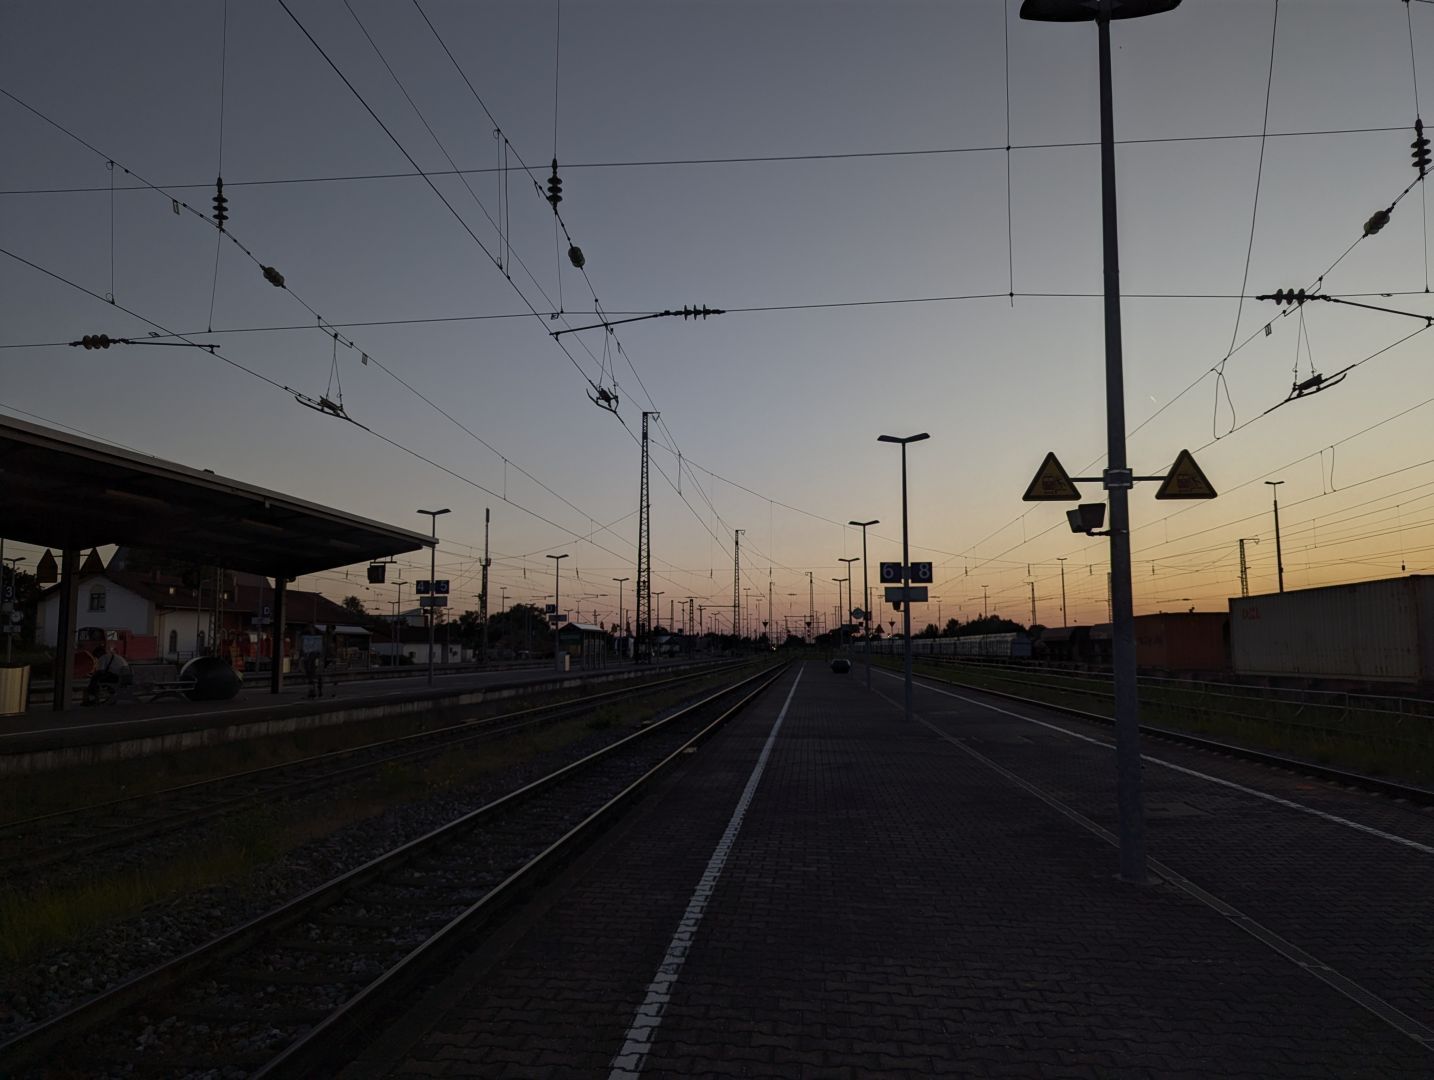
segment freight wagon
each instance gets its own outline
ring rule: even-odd
[[[1234,672],[1240,676],[1331,680],[1363,683],[1434,684],[1434,577],[1413,576],[1230,599],[1231,654]]]

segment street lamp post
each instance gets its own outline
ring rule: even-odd
[[[559,593],[560,579],[560,561],[568,557],[567,553],[556,555],[549,554],[547,557],[554,560],[555,578],[554,610],[553,614],[554,634],[555,667],[556,671],[562,671],[562,661],[559,635],[560,621],[560,597]]]
[[[1109,21],[1152,15],[1174,9],[1181,0],[1043,0],[1024,0],[1019,17],[1036,21],[1096,21],[1098,38],[1104,281],[1105,365],[1107,400],[1107,465],[1102,483],[1109,495],[1113,668],[1120,845],[1120,875],[1123,880],[1138,883],[1146,880],[1139,738],[1139,724],[1131,574],[1128,494],[1133,481],[1126,457],[1125,420],[1119,282],[1117,213]]]
[[[614,578],[612,580],[619,584],[619,625],[618,630],[619,636],[619,640],[625,644],[625,640],[626,636],[623,603],[623,583],[631,579],[628,577]]]
[[[843,557],[839,560],[846,564],[847,578],[846,576],[848,606],[843,611],[842,626],[849,626],[850,615],[849,610],[855,606],[852,591],[851,562],[859,561],[859,557]]]
[[[415,512],[430,516],[433,542],[430,549],[430,564],[428,626],[428,651],[427,684],[432,687],[434,678],[435,621],[436,611],[433,602],[436,598],[433,588],[433,583],[436,576],[436,518],[451,511],[447,508],[436,510],[426,510],[420,509]]]
[[[920,433],[906,437],[882,435],[877,438],[879,442],[895,443],[901,446],[902,526],[902,567],[904,632],[905,636],[904,649],[905,713],[908,720],[913,718],[913,692],[911,628],[911,606],[909,598],[910,569],[909,550],[909,528],[906,455],[907,444],[927,440],[930,433]]]
[[[867,557],[867,527],[878,524],[880,520],[874,519],[866,522],[850,521],[849,525],[857,526],[862,529],[864,603],[863,607],[864,617],[863,621],[865,638],[864,651],[867,685],[869,691],[872,687],[870,652],[871,636],[871,601],[869,585],[869,563]]]
[[[1281,481],[1265,481],[1266,484],[1272,487],[1274,522],[1277,558],[1278,590],[1281,594],[1284,590],[1284,584],[1281,539],[1277,493],[1277,487],[1285,482]]]
[[[842,639],[840,632],[842,607],[841,596],[842,594],[841,589],[842,583],[847,579],[840,577],[836,577],[832,579],[837,584],[837,597],[836,612],[837,620],[833,626],[833,630],[837,635],[836,641],[839,646]]]

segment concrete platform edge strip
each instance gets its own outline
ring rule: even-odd
[[[1425,1048],[1434,1049],[1434,1029],[1409,1016],[1376,994],[1317,959],[1213,894],[1196,885],[1166,865],[1151,858],[1150,865],[1169,883],[1337,991],[1399,1032]],[[985,756],[958,738],[944,732],[923,717],[915,716],[916,720],[940,739],[954,746],[1031,794],[1070,820],[1114,846],[1118,846],[1118,837],[1076,810]],[[1074,733],[1062,728],[927,685],[926,689],[1023,720],[1109,748],[1109,744]],[[897,702],[878,691],[879,695],[896,707]]]
[[[641,1072],[656,1035],[663,1014],[711,897],[742,824],[804,671],[804,667],[799,670],[724,831],[714,850],[654,976],[610,1067],[609,1080],[635,1080]]]

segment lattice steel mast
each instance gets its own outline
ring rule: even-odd
[[[734,534],[734,580],[733,603],[733,633],[740,638],[741,634],[741,623],[740,619],[741,603],[740,572],[740,537],[745,529],[735,529]]]
[[[635,663],[650,658],[650,633],[652,622],[649,457],[649,419],[660,413],[644,411],[642,415],[640,497],[636,595],[636,639],[634,651]]]

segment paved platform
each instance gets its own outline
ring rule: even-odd
[[[919,690],[916,722],[902,716],[899,681],[879,678],[875,689],[812,662],[792,672],[549,889],[522,921],[432,992],[345,1076],[620,1076],[1399,1077],[1434,1076],[1428,980],[1433,969],[1427,899],[1434,894],[1434,821],[1418,811],[1289,776],[1161,746],[1147,769],[1151,853],[1194,884],[1196,895],[1172,883],[1132,887],[1115,879],[1115,850],[1097,833],[1113,816],[1113,761],[1101,736],[1041,710],[1011,710],[975,695]]]

